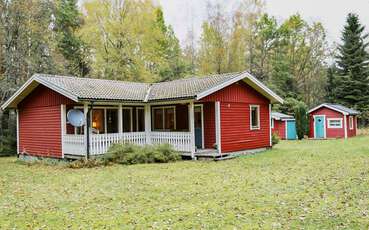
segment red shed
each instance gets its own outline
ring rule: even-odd
[[[357,128],[357,115],[359,115],[358,111],[354,110],[338,104],[332,104],[324,103],[314,108],[309,111],[310,121],[310,130],[309,137],[317,139],[332,138],[346,138],[356,136]]]
[[[293,116],[285,114],[278,112],[272,112],[272,118],[271,123],[272,133],[276,134],[279,137],[283,140],[293,140],[297,139],[296,134],[296,124],[295,119]]]
[[[184,155],[194,158],[202,156],[220,157],[236,152],[242,151],[263,149],[271,147],[270,109],[272,103],[283,103],[282,99],[254,77],[247,72],[241,72],[200,77],[195,77],[166,82],[151,84],[61,76],[37,74],[30,79],[6,102],[2,105],[2,109],[11,108],[17,109],[18,133],[18,153],[31,155],[61,158],[70,157],[80,157],[104,154],[111,144],[119,142],[130,142],[138,145],[168,143]],[[80,127],[72,127],[67,120],[69,111],[84,113],[84,125]]]

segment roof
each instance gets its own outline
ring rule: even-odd
[[[349,108],[339,104],[324,103],[320,105],[310,110],[309,109],[309,114],[310,113],[323,107],[325,107],[336,111],[341,113],[345,115],[359,115],[360,113],[359,111]]]
[[[294,117],[290,115],[285,114],[278,112],[272,112],[271,116],[272,116],[273,119],[278,120],[283,120],[294,119]]]
[[[171,81],[151,84],[100,79],[84,78],[65,76],[38,74],[33,75],[18,91],[3,104],[1,108],[5,109],[9,107],[13,108],[36,87],[41,84],[67,97],[76,102],[85,101],[112,101],[135,102],[152,102],[166,100],[177,100],[188,99],[199,100],[225,87],[242,80],[266,97],[273,103],[278,102],[283,104],[283,99],[277,95],[257,79],[247,72],[239,72],[235,73],[219,74],[202,77],[194,77]]]

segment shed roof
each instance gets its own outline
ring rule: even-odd
[[[285,114],[278,112],[272,112],[271,116],[272,116],[273,119],[277,120],[281,120],[294,119],[294,117],[290,115]]]
[[[359,111],[349,108],[339,104],[325,103],[322,104],[310,110],[309,109],[309,114],[310,113],[319,109],[323,107],[325,107],[336,111],[341,113],[345,115],[359,115],[360,113]]]
[[[2,109],[10,107],[14,107],[36,87],[40,84],[44,85],[61,94],[77,102],[82,101],[115,101],[138,102],[149,102],[167,100],[193,99],[198,100],[238,81],[244,81],[260,93],[269,99],[273,102],[278,102],[283,103],[283,99],[277,95],[257,79],[247,72],[240,72],[236,73],[219,74],[202,77],[192,77],[172,81],[157,83],[141,83],[111,80],[86,78],[41,74],[36,74],[31,78],[10,98],[2,105]]]

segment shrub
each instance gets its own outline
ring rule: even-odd
[[[70,168],[76,169],[83,168],[91,168],[98,167],[104,165],[104,162],[100,159],[82,159],[71,162],[67,166]]]
[[[273,133],[272,136],[272,145],[275,145],[279,143],[280,139],[280,138],[277,134]]]
[[[296,123],[296,130],[299,141],[300,140],[304,138],[304,135],[308,133],[308,122],[307,107],[305,103],[301,102],[299,102],[294,106]]]
[[[111,163],[128,164],[155,163],[165,163],[179,160],[181,158],[179,153],[174,150],[172,146],[168,144],[154,145],[147,145],[143,147],[135,145],[129,144],[115,144],[109,148],[108,152],[104,156],[104,160],[105,164]]]

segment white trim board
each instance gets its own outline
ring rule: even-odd
[[[310,113],[323,107],[325,107],[338,112],[343,114],[344,115],[349,115],[347,112],[340,110],[336,108],[330,106],[326,104],[322,104],[308,111],[308,113]]]
[[[41,84],[62,95],[74,101],[74,102],[78,102],[78,97],[72,93],[67,91],[66,90],[54,85],[47,81],[36,75],[34,75],[29,79],[1,106],[1,109],[4,110],[10,106],[15,102],[16,105],[33,91],[37,86]],[[12,106],[15,107],[15,105]],[[18,98],[18,103],[17,101]]]
[[[250,119],[250,130],[259,130],[261,129],[260,124],[260,105],[251,105],[249,106],[250,110],[250,115],[249,113]],[[258,123],[257,127],[253,127],[252,124],[252,108],[257,108],[258,119]]]
[[[333,129],[339,129],[343,128],[343,118],[327,118],[328,125],[327,126],[328,128]],[[340,122],[340,126],[331,126],[330,123],[332,121],[338,121]]]

